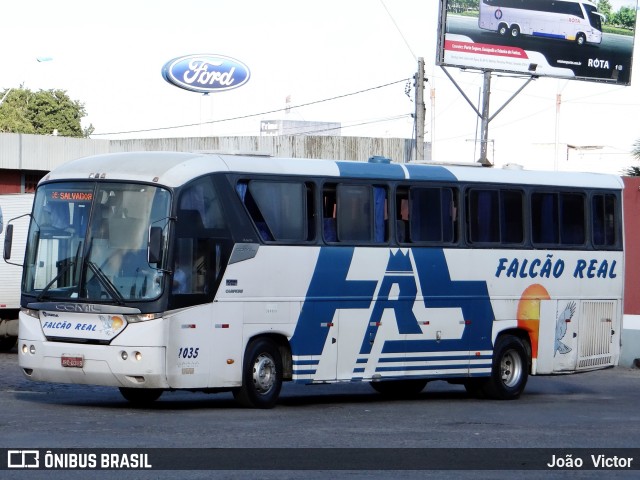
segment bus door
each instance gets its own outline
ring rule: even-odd
[[[364,326],[369,322],[370,311],[366,309],[337,309],[331,321],[321,324],[321,328],[326,328],[328,332],[323,350],[313,380],[324,380],[328,381],[339,380],[351,380],[358,369],[357,365],[363,337]]]

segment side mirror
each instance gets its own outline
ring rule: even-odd
[[[9,260],[11,257],[12,242],[13,232],[13,224],[9,224],[6,226],[6,230],[4,242],[4,249],[3,256],[4,260]]]
[[[149,230],[148,251],[148,264],[156,263],[160,263],[162,259],[162,240],[163,236],[161,227],[155,227],[151,226]]]

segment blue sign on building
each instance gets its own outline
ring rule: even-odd
[[[180,88],[201,93],[207,93],[230,90],[241,86],[248,82],[250,75],[249,68],[243,63],[233,58],[225,56],[212,54],[193,54],[172,59],[165,64],[162,69],[163,78],[171,84]]]

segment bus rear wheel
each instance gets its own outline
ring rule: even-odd
[[[510,34],[512,38],[517,38],[520,34],[520,28],[516,25],[512,25],[510,29]]]
[[[502,23],[498,26],[498,32],[501,36],[505,36],[509,30],[508,24]]]
[[[278,348],[273,341],[265,338],[259,338],[250,343],[245,354],[243,369],[242,387],[233,391],[234,398],[243,406],[255,408],[273,408],[277,401],[282,387],[283,371],[282,360]]]
[[[518,337],[511,335],[505,335],[498,338],[494,350],[491,375],[482,388],[483,393],[490,398],[502,400],[508,400],[517,399],[524,389],[528,378],[528,361],[527,350],[522,340]]]
[[[155,401],[162,395],[163,391],[162,389],[129,388],[124,387],[120,387],[119,390],[123,397],[131,403],[135,405],[140,406],[151,404]]]

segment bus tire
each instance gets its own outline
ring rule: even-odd
[[[510,28],[510,36],[513,38],[517,38],[520,34],[520,29],[518,25],[512,25]]]
[[[482,387],[482,392],[489,398],[501,400],[510,400],[517,399],[524,389],[528,378],[528,365],[529,365],[526,347],[521,339],[512,335],[503,335],[497,339],[493,355],[491,375]]]
[[[509,31],[509,28],[507,24],[505,23],[501,23],[498,27],[498,32],[501,36],[505,36]]]
[[[250,343],[245,353],[242,380],[242,387],[233,391],[234,398],[237,402],[246,407],[267,409],[274,407],[279,397],[282,385],[283,373],[282,359],[279,350],[272,340],[264,338],[258,338]]]
[[[161,389],[132,388],[120,387],[119,389],[121,394],[126,400],[135,405],[141,406],[148,405],[154,402],[163,394],[163,390]]]
[[[390,398],[405,398],[417,396],[425,387],[428,382],[426,379],[405,379],[403,380],[393,380],[370,382],[371,387],[379,393]]]
[[[580,32],[576,35],[576,44],[580,46],[584,45],[586,42],[586,37],[584,33]]]

